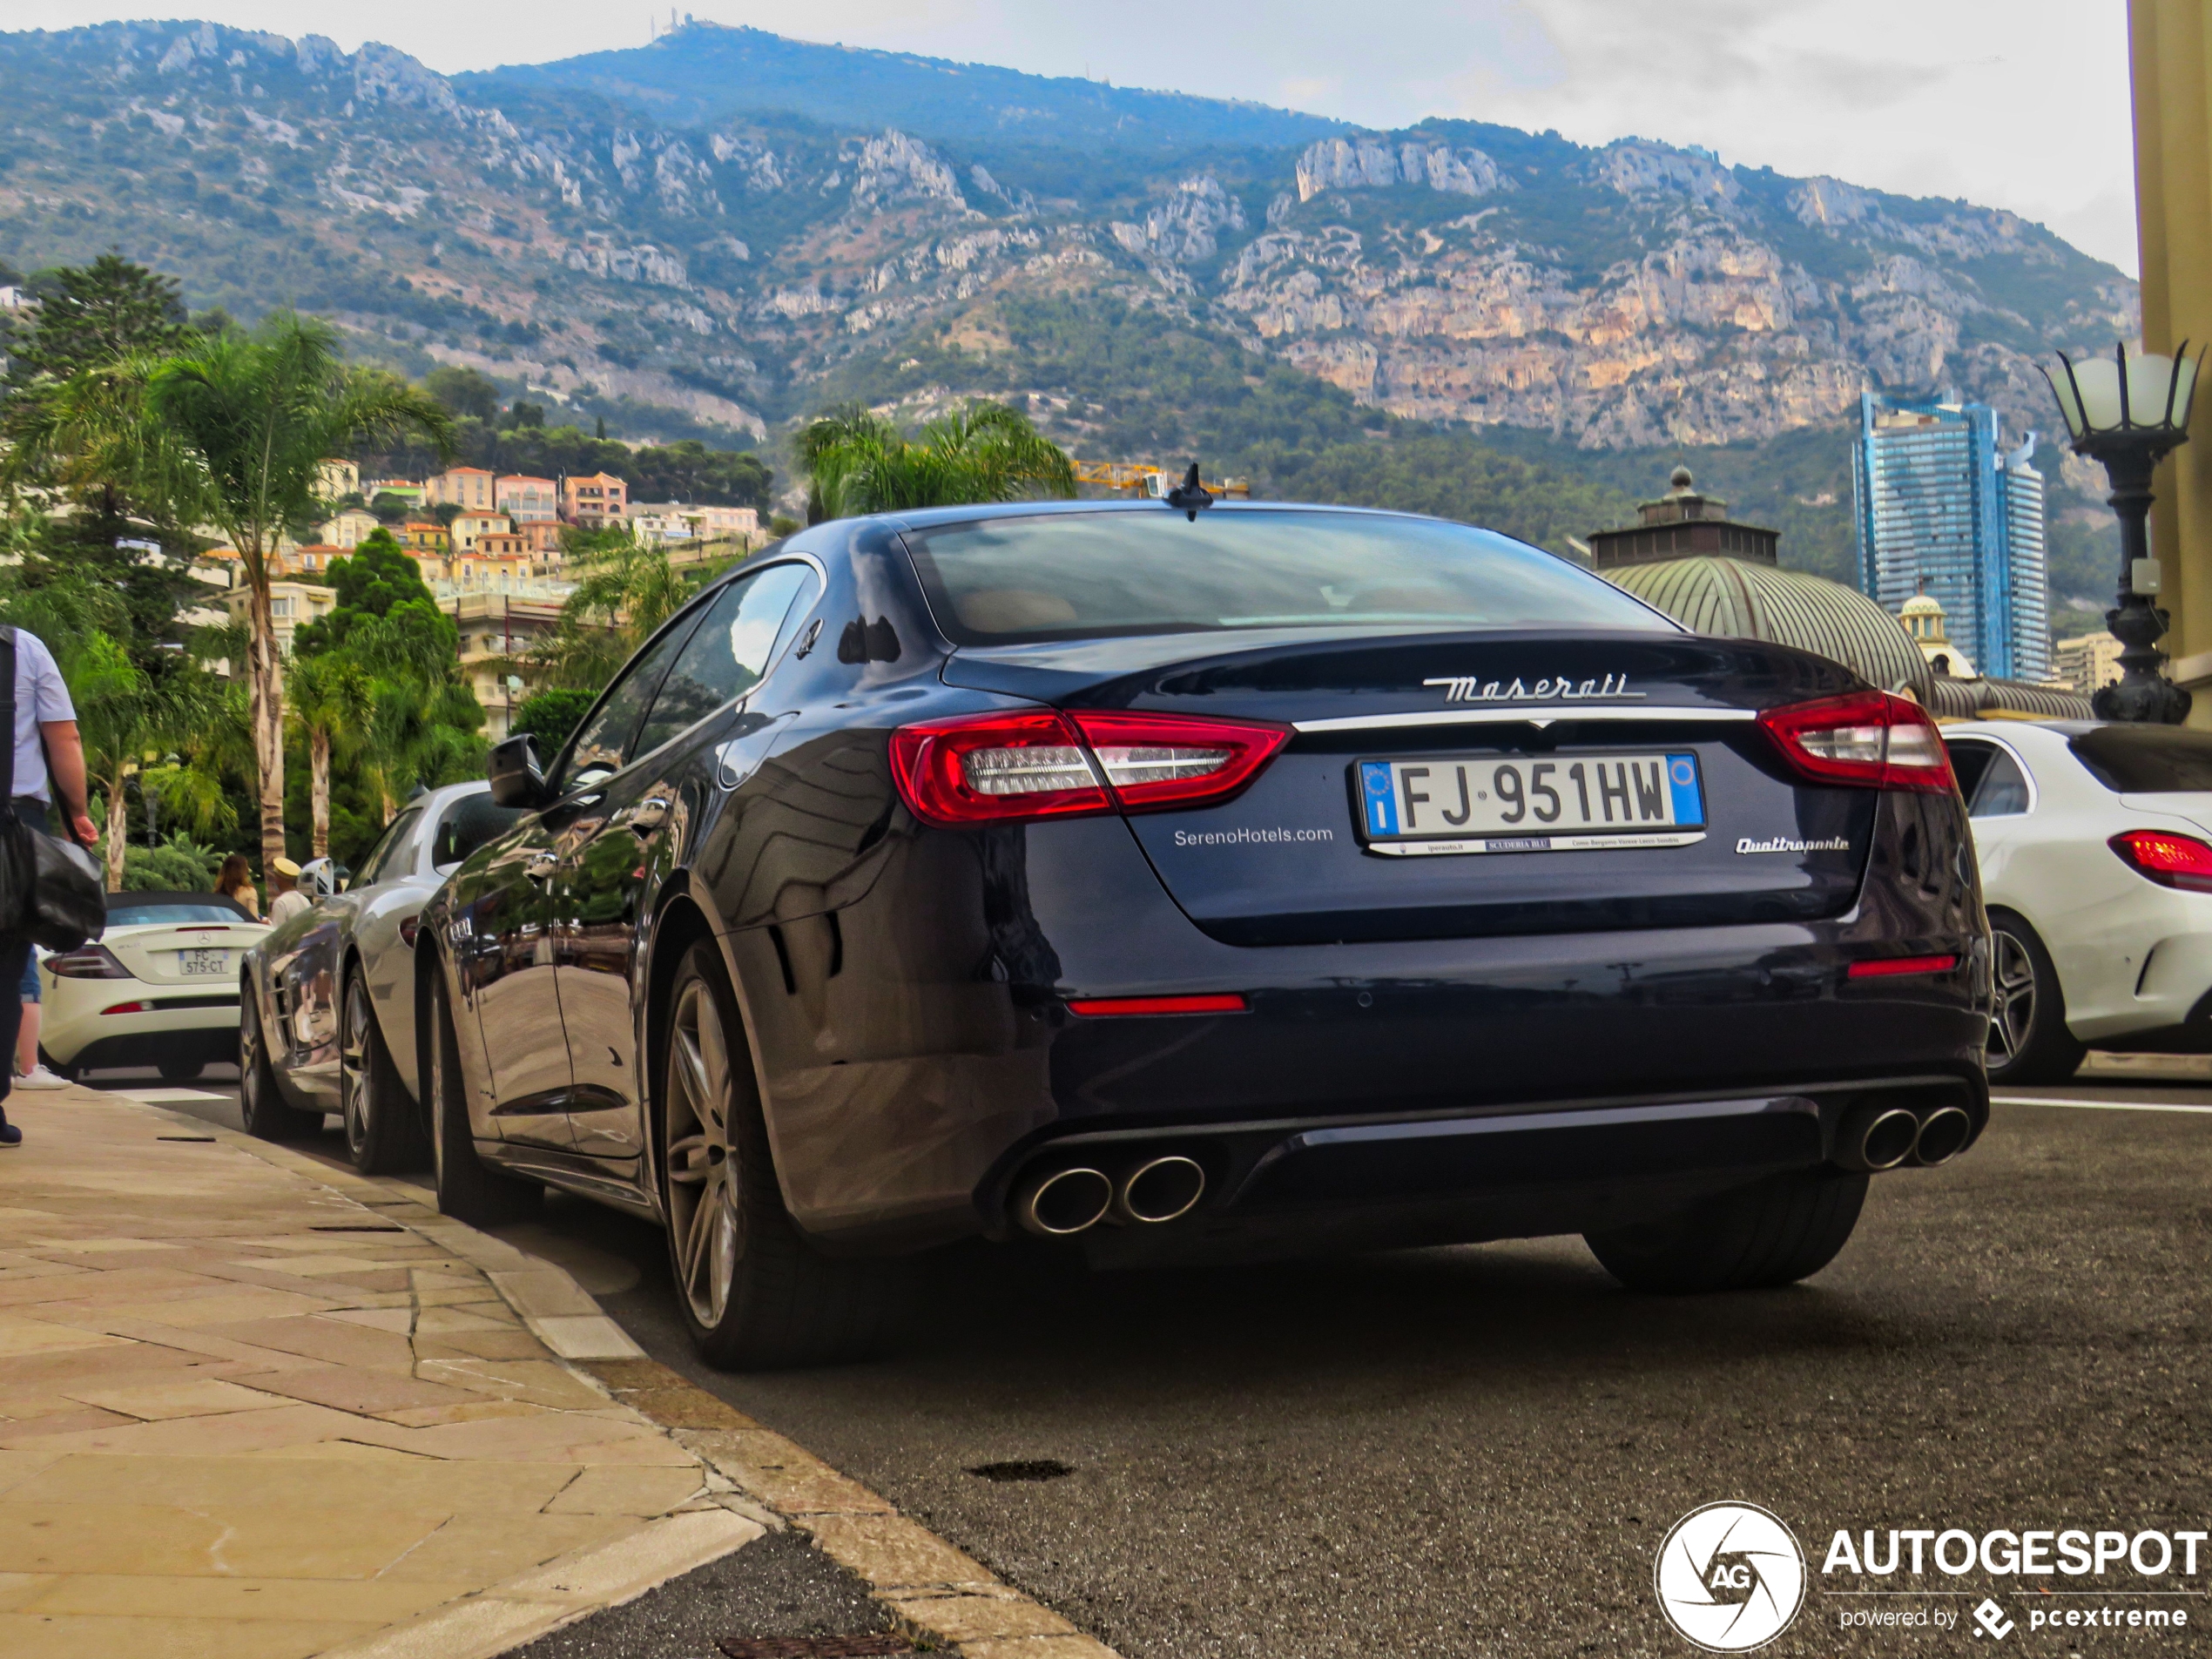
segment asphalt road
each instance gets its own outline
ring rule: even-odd
[[[1818,1568],[1836,1528],[2168,1529],[2211,1526],[2212,1416],[2203,1390],[2212,1334],[2200,1312],[2212,1224],[2212,1090],[2105,1079],[2031,1093],[2082,1104],[2001,1104],[1984,1141],[1953,1167],[1878,1177],[1851,1245],[1814,1281],[1784,1291],[1670,1300],[1622,1293],[1571,1238],[1232,1270],[1097,1276],[979,1248],[940,1264],[910,1345],[893,1360],[833,1371],[729,1378],[698,1367],[679,1333],[658,1233],[589,1204],[557,1199],[519,1241],[564,1260],[649,1351],[861,1480],[1132,1659],[1692,1652],[1661,1620],[1651,1586],[1654,1554],[1672,1522],[1703,1503],[1744,1499],[1780,1514],[1811,1556],[1813,1591],[1775,1654],[1959,1649],[1980,1642],[1968,1617],[1955,1630],[1839,1629],[1846,1608],[1969,1609],[1993,1591],[2020,1644],[2044,1653],[2168,1651],[2197,1634],[2123,1629],[2057,1634],[2027,1628],[2032,1607],[2188,1608],[2212,1626],[2212,1600],[2118,1593],[2212,1584],[2212,1577],[2088,1580],[2102,1598],[2031,1601],[2011,1578],[1822,1579]],[[993,1482],[968,1471],[1009,1460],[1057,1460],[1073,1472],[1043,1482]],[[1946,1590],[1874,1602],[1833,1593],[1852,1584]]]

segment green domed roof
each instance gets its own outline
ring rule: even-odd
[[[1723,556],[1694,556],[1605,570],[1602,577],[1701,634],[1764,640],[1806,650],[1843,663],[1878,688],[1910,691],[1924,705],[1929,701],[1933,674],[1922,652],[1897,617],[1865,595],[1823,577]]]

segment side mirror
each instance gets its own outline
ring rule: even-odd
[[[533,735],[525,733],[505,739],[490,748],[486,772],[493,804],[505,808],[532,809],[544,803],[547,793],[543,763]]]

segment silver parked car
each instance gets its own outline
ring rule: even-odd
[[[503,833],[522,813],[492,804],[485,781],[471,781],[428,792],[408,803],[369,851],[348,887],[289,919],[244,954],[240,979],[239,1059],[242,1113],[250,1133],[279,1140],[315,1133],[327,1112],[341,1115],[350,1158],[365,1173],[388,1173],[427,1164],[430,1150],[416,1080],[413,948],[417,915],[447,875],[479,846]]]

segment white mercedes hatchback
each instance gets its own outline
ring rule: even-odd
[[[2087,1050],[2212,1053],[2212,732],[2161,726],[2010,719],[1947,724],[1942,728],[1968,809],[1993,934],[1995,993],[1987,1062],[1994,1086],[2057,1082],[2073,1075]]]

